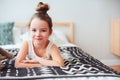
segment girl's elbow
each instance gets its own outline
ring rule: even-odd
[[[63,67],[64,67],[64,64],[61,64],[58,66]]]
[[[64,66],[64,62],[60,62],[59,66],[62,67]]]
[[[16,68],[20,68],[20,63],[16,62],[15,63],[14,67]]]
[[[19,68],[19,67],[16,63],[14,66],[15,68]]]
[[[61,66],[62,67],[64,67],[64,61]]]

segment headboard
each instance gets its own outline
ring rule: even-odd
[[[71,22],[53,22],[53,29],[56,28],[57,29],[58,27],[58,29],[63,31],[66,35],[70,43],[74,43],[74,32],[73,23]],[[25,27],[27,26],[27,22],[15,22],[14,26],[18,26]]]
[[[115,20],[111,20],[110,34],[110,49],[112,53],[118,56],[120,56],[120,19],[113,19]]]

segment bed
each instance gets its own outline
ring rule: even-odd
[[[15,60],[17,53],[18,53],[21,42],[25,39],[29,39],[29,35],[28,35],[26,27],[25,28],[26,23],[22,22],[14,22],[14,29],[12,30],[14,42],[14,44],[0,45],[0,47],[1,47],[5,49],[9,52],[11,52],[14,54],[14,58],[9,60],[7,59],[3,60],[2,62],[6,65],[5,68],[0,71],[0,80],[5,80],[3,79],[10,80],[17,80],[21,79],[26,80],[65,80],[70,79],[68,80],[73,80],[77,79],[78,80],[120,80],[120,73],[107,66],[101,62],[97,59],[90,55],[86,52],[76,45],[74,43],[74,30],[73,23],[69,22],[54,22],[53,25],[53,33],[50,38],[58,47],[64,59],[65,66],[63,67],[48,66],[36,68],[15,68],[14,65]]]

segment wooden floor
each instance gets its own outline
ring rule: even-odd
[[[110,67],[119,72],[120,72],[120,65],[116,65],[112,66],[108,66]]]

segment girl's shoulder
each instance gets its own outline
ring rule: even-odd
[[[56,44],[54,44],[51,40],[48,45],[48,48],[49,46],[52,50],[52,48],[56,48],[57,47]]]
[[[51,49],[52,51],[57,50],[58,50],[58,46],[57,45],[53,43],[51,47]]]
[[[22,42],[21,47],[28,47],[29,42],[26,40]]]
[[[28,40],[26,40],[21,43],[25,45],[28,44]]]

